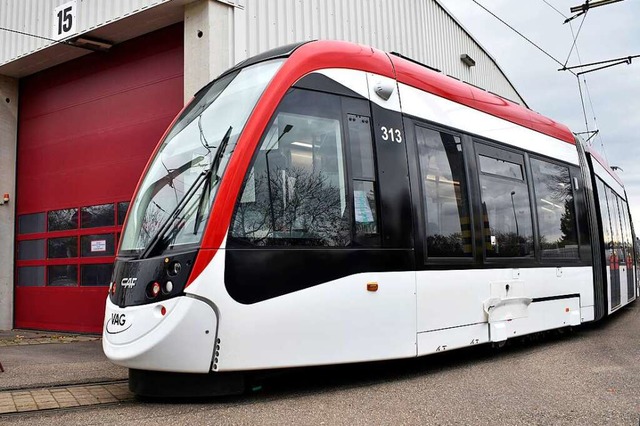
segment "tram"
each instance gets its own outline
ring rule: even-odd
[[[226,72],[199,91],[164,134],[139,183],[125,223],[107,299],[103,338],[104,352],[113,363],[130,368],[130,389],[139,395],[212,395],[243,392],[245,373],[264,370],[416,357],[599,320],[634,301],[639,293],[634,233],[624,186],[613,170],[566,127],[515,103],[452,78],[402,56],[347,42],[315,41],[286,46],[248,59]]]

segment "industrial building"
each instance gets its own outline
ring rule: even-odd
[[[50,0],[0,0],[0,196],[0,329],[23,328],[98,333],[102,327],[106,295],[124,215],[143,168],[168,125],[199,88],[236,63],[264,51],[293,42],[314,39],[340,39],[370,45],[388,52],[394,51],[448,75],[524,105],[524,101],[490,55],[437,0]]]

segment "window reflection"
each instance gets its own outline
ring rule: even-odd
[[[58,266],[48,266],[48,286],[77,286],[77,265],[62,265]]]
[[[53,238],[48,240],[48,258],[72,258],[77,257],[77,237],[63,237],[61,238]]]
[[[540,245],[542,258],[566,258],[575,259],[579,258],[574,201],[571,185],[570,172],[568,168],[536,159],[531,159],[532,172],[536,197],[538,220],[540,232]]]
[[[114,204],[105,204],[101,205],[98,205],[81,208],[81,228],[86,228],[112,226],[115,224],[115,217]]]
[[[375,194],[374,182],[353,180],[354,196],[354,203],[355,225],[356,236],[366,236],[378,233],[377,224],[376,193]]]
[[[416,127],[420,165],[421,169],[426,220],[427,256],[432,257],[472,257],[471,225],[468,204],[461,142],[459,138],[451,135],[419,127]]]
[[[602,181],[598,177],[597,182],[598,199],[602,221],[602,227],[604,244],[607,255],[606,257],[607,265],[609,265],[610,253],[612,246],[611,219],[608,206],[607,197],[605,186]]]
[[[48,230],[53,231],[77,229],[78,225],[78,211],[77,207],[72,209],[68,209],[58,210],[48,212]]]
[[[130,203],[131,202],[121,202],[117,203],[117,224],[121,226],[124,222]]]
[[[232,235],[258,245],[346,246],[350,241],[350,222],[347,206],[347,196],[341,127],[339,117],[332,118],[281,111],[265,136],[254,164],[245,181],[244,189],[235,215]],[[312,109],[340,113],[339,97],[318,93],[294,90],[283,103],[282,109],[291,110]]]
[[[351,158],[351,174],[353,189],[354,224],[355,228],[354,243],[370,246],[380,245],[380,238],[378,224],[376,178],[376,170],[370,117],[356,114],[347,114],[347,126]]]
[[[113,270],[113,264],[93,264],[89,265],[81,265],[81,279],[80,286],[108,286],[110,281]]]
[[[84,227],[114,226],[116,219],[116,203],[64,209],[18,216],[18,224],[19,230],[16,243],[16,286],[78,286],[78,274],[81,278],[81,285],[109,285],[105,279],[110,275],[111,263],[84,266],[81,257],[112,257],[115,253],[116,233],[89,235],[79,235],[87,232],[80,229]],[[118,202],[117,209],[119,218],[123,218],[129,202]],[[27,239],[21,234],[34,232],[45,233],[42,239]],[[59,265],[60,261],[52,261],[48,259],[62,259],[73,264]]]
[[[610,292],[612,308],[621,304],[621,280],[620,267],[624,262],[624,254],[623,243],[620,225],[620,216],[617,199],[617,194],[608,187],[606,187],[607,198],[611,227],[611,234],[612,240],[609,261],[611,266],[610,271],[611,294]]]
[[[532,219],[527,185],[524,180],[515,180],[517,174],[510,173],[507,178],[495,175],[493,168],[490,174],[485,174],[483,169],[480,177],[482,200],[483,225],[485,236],[485,246],[487,257],[530,257],[534,256],[533,245],[533,238]],[[500,160],[504,170],[522,170],[522,165]]]
[[[619,200],[622,207],[621,212],[623,218],[626,252],[625,264],[627,267],[627,296],[629,300],[634,297],[635,291],[635,277],[633,265],[634,263],[634,247],[633,238],[630,221],[629,211],[627,202],[620,198]]]
[[[522,180],[523,176],[522,165],[503,160],[482,155],[479,156],[481,171],[484,173],[494,174],[500,176]]]

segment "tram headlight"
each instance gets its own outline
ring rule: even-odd
[[[168,275],[173,277],[176,276],[180,273],[182,267],[180,262],[179,261],[175,261],[173,262],[172,262],[168,265],[167,270]]]
[[[147,296],[150,298],[156,298],[159,294],[161,290],[161,286],[159,282],[155,281],[149,284],[147,288]]]

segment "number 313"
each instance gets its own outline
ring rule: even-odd
[[[398,129],[392,128],[388,128],[384,126],[383,125],[380,129],[382,132],[382,138],[385,142],[386,141],[390,140],[397,143],[401,143],[402,141],[402,135],[400,130]]]

